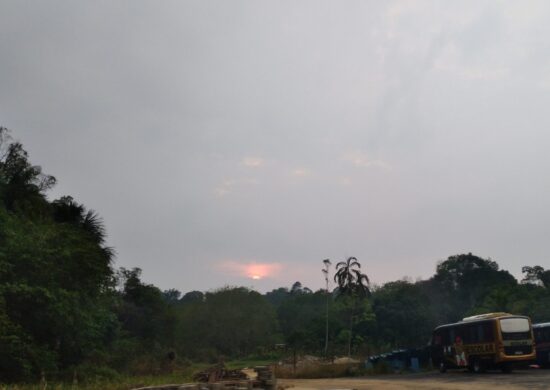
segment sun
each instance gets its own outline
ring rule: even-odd
[[[229,261],[221,264],[223,268],[230,271],[238,276],[257,281],[268,279],[275,277],[279,274],[282,267],[281,263],[267,263]]]

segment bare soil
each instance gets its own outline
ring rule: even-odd
[[[496,388],[505,390],[526,389],[550,389],[550,370],[542,370],[533,369],[529,370],[520,370],[507,374],[496,372],[477,374],[460,371],[454,371],[443,374],[435,372],[412,374],[401,374],[355,378],[313,379],[278,379],[278,386],[285,388],[289,386],[289,390],[310,390],[314,389],[325,390],[360,390],[375,389],[394,390],[417,389],[472,390]]]

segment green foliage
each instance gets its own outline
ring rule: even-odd
[[[527,283],[532,283],[544,286],[546,288],[550,289],[550,270],[545,270],[542,266],[537,266],[531,267],[529,266],[522,267],[522,272],[525,276],[522,282]]]
[[[173,345],[174,340],[175,322],[175,315],[160,289],[150,284],[144,284],[140,279],[141,271],[138,267],[131,270],[121,269],[119,272],[119,279],[121,279],[123,285],[123,289],[120,295],[120,300],[117,312],[123,329],[132,337],[139,339],[148,348],[152,348],[155,344],[168,345]]]
[[[366,297],[370,292],[369,287],[369,277],[365,274],[361,273],[361,266],[355,257],[350,257],[344,262],[340,262],[336,264],[336,273],[333,280],[338,283],[338,294],[351,296],[354,295]]]
[[[21,378],[29,377],[32,368],[28,358],[29,354],[29,341],[26,336],[18,326],[11,321],[6,312],[5,301],[3,297],[0,297],[0,352],[0,373],[3,373],[4,379],[8,381],[12,381]]]
[[[0,195],[7,210],[31,215],[36,218],[48,213],[48,203],[42,194],[55,185],[56,179],[52,176],[46,175],[42,173],[41,167],[32,165],[28,160],[28,155],[21,144],[17,142],[12,142],[7,129],[0,127]]]
[[[321,291],[309,294],[299,293],[288,293],[285,299],[281,300],[277,310],[277,315],[281,331],[285,336],[286,341],[291,347],[301,350],[318,351],[322,347],[325,317],[325,294]]]
[[[259,347],[272,347],[277,340],[277,323],[274,309],[260,293],[244,288],[226,288],[206,293],[203,300],[197,300],[183,306],[179,314],[180,324],[178,335],[178,344],[190,354],[199,357],[210,357],[222,355],[229,356],[246,356],[254,351]]]
[[[49,204],[43,193],[55,183],[53,177],[42,174],[41,169],[29,163],[27,154],[18,142],[0,145],[4,152],[0,161],[0,244],[0,342],[3,351],[11,351],[1,357],[0,364],[0,378],[4,380],[38,377],[43,373],[53,375],[83,361],[91,350],[104,347],[115,318],[106,305],[104,293],[109,287],[112,274],[111,264],[112,252],[103,245],[104,231],[101,222],[94,213],[87,212],[82,205],[70,204],[73,212],[70,220],[60,218],[56,211],[59,204],[68,205],[63,199]],[[6,142],[5,130],[0,129],[0,140]]]
[[[415,284],[405,281],[389,282],[376,291],[373,295],[373,310],[377,319],[376,335],[376,339],[384,342],[396,347],[403,346],[413,346],[419,344],[427,340],[427,337],[436,325],[431,317],[430,308],[429,304],[430,300],[419,284]]]
[[[276,366],[275,369],[276,376],[279,378],[299,378],[303,379],[324,378],[353,377],[365,375],[367,373],[362,364],[338,364],[316,363],[314,364],[309,364],[297,367],[296,370],[287,366]]]
[[[352,346],[354,338],[353,332],[354,320],[357,315],[356,310],[357,306],[361,304],[363,300],[370,295],[369,282],[368,276],[360,271],[361,266],[355,257],[350,257],[344,262],[340,262],[336,264],[336,272],[334,279],[338,284],[338,296],[345,299],[347,303],[349,320],[349,329],[347,333],[348,339],[348,356],[350,356],[352,351]]]
[[[89,362],[80,365],[74,370],[76,375],[77,380],[82,383],[95,383],[104,381],[107,382],[116,382],[121,379],[121,375],[117,371],[110,367]]]
[[[508,271],[500,270],[497,263],[489,259],[483,259],[470,253],[452,256],[437,265],[436,273],[430,281],[432,290],[430,293],[436,306],[442,308],[444,315],[442,321],[456,321],[469,314],[474,307],[484,300],[491,290],[498,288],[513,288],[517,285],[517,281]]]
[[[12,141],[4,127],[0,129],[0,383],[46,379],[77,380],[87,388],[109,388],[104,381],[116,382],[112,389],[131,387],[124,374],[154,375],[181,379],[189,375],[191,360],[216,363],[223,358],[239,358],[241,363],[280,358],[291,352],[323,354],[328,309],[329,355],[374,353],[402,347],[423,346],[436,325],[456,321],[467,315],[498,311],[528,315],[536,322],[550,321],[550,271],[540,266],[523,266],[524,278],[520,284],[508,271],[501,270],[495,261],[478,257],[470,253],[455,255],[439,263],[433,278],[415,283],[404,281],[390,282],[373,290],[357,259],[351,257],[337,264],[334,279],[339,285],[331,295],[324,290],[314,292],[297,281],[289,288],[283,286],[264,295],[242,287],[229,287],[209,292],[193,291],[183,294],[174,289],[164,291],[142,280],[139,268],[113,270],[114,249],[105,246],[106,232],[100,216],[68,196],[50,202],[44,193],[55,184],[55,179],[30,162],[21,144]],[[321,364],[302,375],[350,375],[346,368],[329,369]],[[135,385],[156,382],[149,378]],[[323,275],[328,282],[328,266]]]
[[[25,384],[21,383],[11,385],[7,385],[0,383],[0,390],[42,390],[46,389],[59,390],[125,390],[147,386],[164,385],[168,383],[187,383],[192,381],[192,375],[196,368],[194,367],[188,369],[174,374],[152,375],[137,375],[125,376],[117,375],[112,378],[108,378],[107,369],[104,367],[97,369],[92,369],[92,371],[100,374],[95,376],[86,377],[82,379],[77,379],[76,384],[71,380],[63,382],[55,381],[46,381],[46,383]]]

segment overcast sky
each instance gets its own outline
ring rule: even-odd
[[[68,194],[103,215],[111,244],[117,251],[116,266],[143,268],[143,279],[164,289],[205,290],[226,285],[245,285],[264,291],[299,280],[315,290],[323,285],[322,260],[356,256],[374,282],[381,283],[406,276],[428,278],[434,271],[436,262],[456,253],[469,252],[492,259],[519,277],[522,264],[550,266],[549,237],[550,201],[550,3],[546,1],[235,1],[0,1],[0,121],[30,152],[31,160],[59,180],[50,198]]]

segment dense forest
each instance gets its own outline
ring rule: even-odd
[[[361,356],[401,347],[425,346],[435,325],[456,321],[467,315],[496,311],[530,315],[534,321],[550,321],[550,272],[526,259],[521,282],[491,259],[483,259],[470,253],[451,256],[438,263],[432,278],[419,281],[399,280],[376,287],[368,284],[368,259],[363,259],[362,269],[355,258],[346,259],[333,270],[325,260],[325,277],[336,289],[313,291],[298,282],[264,294],[242,287],[224,287],[218,290],[182,292],[174,289],[165,291],[142,281],[140,269],[114,269],[114,249],[106,246],[104,225],[99,215],[68,195],[51,201],[45,195],[57,183],[54,177],[43,173],[40,167],[32,164],[23,146],[12,139],[5,128],[0,129],[0,382],[38,379],[42,376],[63,379],[78,375],[113,376],[119,373],[136,374],[159,373],[190,362],[215,362],[222,357],[273,356],[285,349],[305,353],[332,356],[349,354]]]

